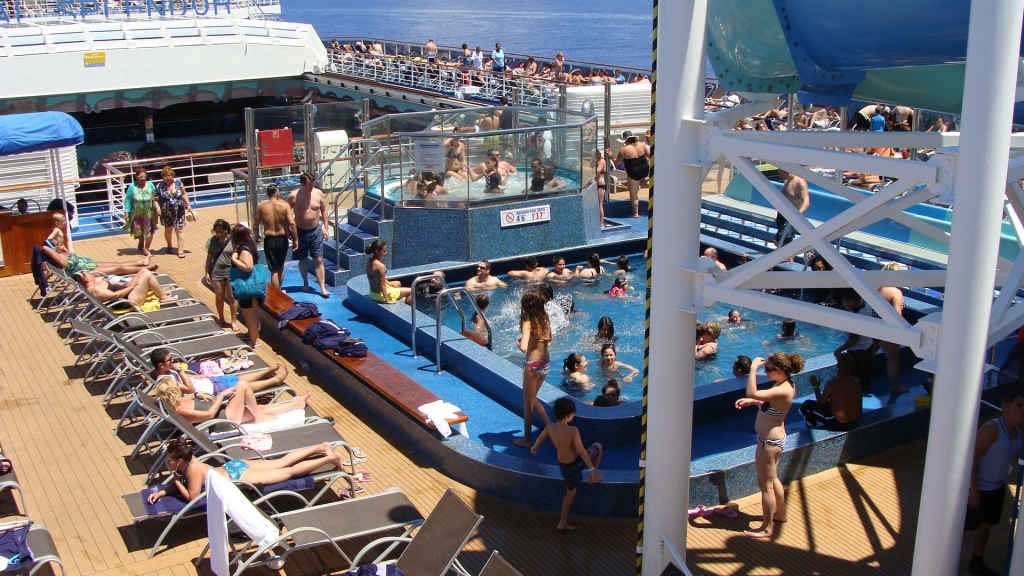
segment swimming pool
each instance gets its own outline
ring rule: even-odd
[[[626,296],[613,298],[606,295],[615,276],[603,276],[595,282],[576,279],[564,284],[553,284],[556,303],[547,305],[553,333],[550,351],[552,368],[546,382],[581,400],[591,400],[600,393],[600,386],[609,378],[599,369],[598,362],[602,341],[594,339],[598,320],[605,315],[614,321],[617,360],[641,371],[631,382],[624,382],[625,371],[617,376],[625,400],[640,400],[641,394],[644,347],[646,261],[640,254],[628,257],[632,270],[626,274],[632,288]],[[696,385],[701,386],[732,376],[732,365],[737,355],[762,356],[778,351],[798,353],[807,358],[829,354],[846,339],[846,333],[810,324],[798,323],[796,338],[778,339],[783,318],[759,312],[740,309],[744,320],[738,325],[725,323],[731,306],[719,304],[697,315],[700,322],[715,320],[722,325],[718,353],[714,358],[697,362]],[[493,352],[521,366],[525,358],[515,345],[519,335],[520,298],[524,292],[535,285],[506,278],[510,288],[489,291],[490,305],[486,313],[493,329]],[[595,386],[591,390],[585,391],[561,386],[564,359],[572,352],[582,353],[590,362],[587,372]],[[442,323],[457,332],[462,324],[459,314],[448,302],[442,306]],[[570,300],[575,302],[575,313],[565,314]],[[693,342],[680,343],[680,350],[688,350]],[[604,264],[606,271],[615,271],[615,265]]]

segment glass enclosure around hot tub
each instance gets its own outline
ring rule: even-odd
[[[435,111],[388,115],[362,124],[364,135],[389,147],[389,153],[376,169],[379,176],[366,192],[393,205],[465,208],[474,204],[520,201],[543,196],[577,193],[594,179],[597,116],[568,110],[506,107],[486,107],[448,111]]]

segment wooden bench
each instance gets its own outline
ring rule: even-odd
[[[362,358],[342,357],[326,350],[321,352],[339,366],[382,395],[426,427],[436,429],[432,422],[428,423],[425,415],[417,410],[421,406],[441,399],[440,398],[371,352]],[[262,308],[276,318],[293,306],[294,300],[283,291],[268,283],[267,294]],[[288,321],[287,328],[301,337],[308,326],[318,321],[317,318]],[[457,411],[457,418],[447,420],[450,425],[469,421],[468,415]]]

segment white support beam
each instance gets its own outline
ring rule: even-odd
[[[1024,179],[1024,156],[1019,156],[1009,161],[1007,175],[1007,182],[1012,182]]]
[[[820,148],[938,148],[956,146],[959,141],[959,133],[953,132],[868,132],[800,131],[786,132],[745,130],[747,131],[735,131],[727,136],[731,139],[758,142],[769,142],[781,145]]]
[[[797,208],[791,204],[771,182],[753,166],[749,159],[729,154],[725,155],[757,189],[801,235],[790,243],[740,268],[726,279],[723,285],[739,288],[759,270],[763,271],[788,258],[809,245],[814,247],[861,296],[882,319],[891,324],[906,326],[907,322],[880,294],[865,282],[856,269],[827,240],[828,235],[850,222],[855,221],[887,201],[904,192],[915,183],[905,181],[889,187],[854,205],[815,228]],[[758,267],[746,267],[756,263]]]
[[[900,327],[889,324],[881,320],[867,317],[847,311],[838,310],[792,299],[772,296],[758,291],[734,290],[719,286],[710,275],[703,275],[703,297],[706,304],[710,302],[723,302],[733,305],[759,310],[771,310],[773,314],[824,326],[829,326],[889,342],[897,343],[917,349],[921,348],[922,341],[920,329],[910,326]]]
[[[1017,331],[1024,323],[1024,305],[1018,305],[1008,310],[998,321],[994,321],[990,324],[986,347],[992,347],[1007,336]]]
[[[833,271],[818,272],[814,271],[797,272],[787,271],[770,271],[762,273],[743,284],[742,288],[754,290],[840,288],[849,288],[850,284],[837,272]],[[859,273],[869,285],[875,287],[901,286],[908,287],[945,287],[947,273],[943,270],[918,270],[880,271],[863,271]]]
[[[730,154],[772,161],[778,161],[832,168],[913,180],[930,184],[937,183],[938,169],[934,164],[891,158],[806,147],[801,147],[765,142],[757,142],[733,138],[732,135],[743,131],[731,131],[728,135],[714,127],[710,127],[705,129],[710,131],[709,150],[717,154]]]
[[[1014,298],[1024,279],[1024,249],[1018,255],[1016,260],[1007,277],[1002,285],[1000,292],[992,306],[991,315],[991,322],[995,324],[1001,321],[1009,309],[1010,305]]]

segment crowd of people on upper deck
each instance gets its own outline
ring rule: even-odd
[[[379,40],[368,42],[359,41],[344,44],[335,39],[330,44],[330,50],[345,54],[361,54],[391,58],[405,57],[414,62],[421,62],[447,68],[465,70],[467,78],[479,74],[503,74],[509,77],[518,77],[563,83],[569,85],[636,84],[651,84],[648,74],[611,69],[577,67],[565,61],[563,52],[558,52],[552,62],[539,61],[532,56],[521,57],[517,62],[506,55],[500,43],[496,43],[494,49],[488,52],[477,46],[473,49],[467,44],[462,44],[460,53],[454,49],[445,50],[451,56],[449,60],[442,59],[442,52],[432,38],[427,41],[418,54],[413,51],[408,55],[388,54],[385,47]]]

